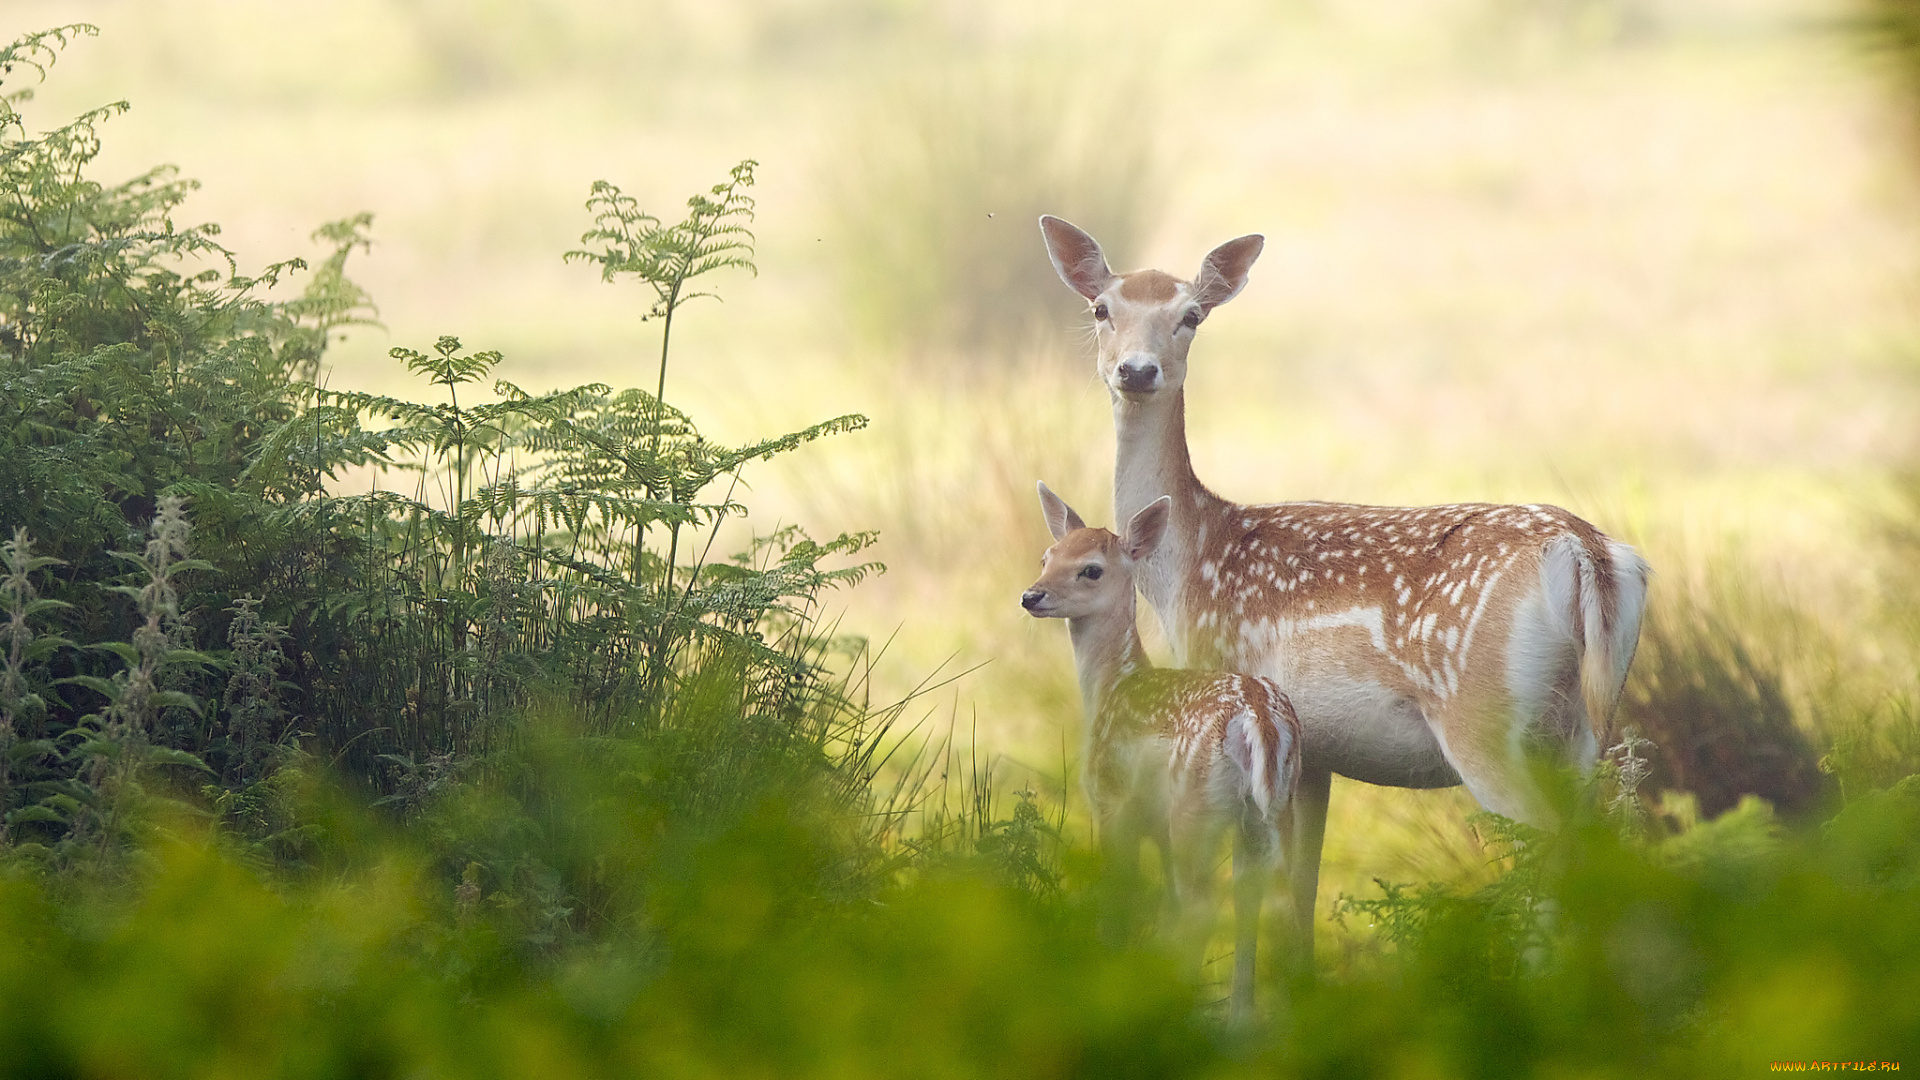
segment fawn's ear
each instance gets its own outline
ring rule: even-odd
[[[1251,234],[1223,243],[1207,255],[1195,282],[1195,298],[1205,310],[1209,310],[1232,299],[1245,286],[1250,269],[1263,250],[1265,238],[1258,234]]]
[[[1155,551],[1163,539],[1169,522],[1172,501],[1170,496],[1164,495],[1135,514],[1127,526],[1122,545],[1129,559],[1137,561],[1147,558]]]
[[[1062,280],[1086,299],[1093,300],[1111,284],[1115,276],[1110,270],[1098,243],[1087,233],[1063,219],[1049,215],[1042,215],[1039,220],[1051,262]]]
[[[1046,486],[1042,481],[1037,487],[1045,518],[1050,532],[1055,540],[1063,539],[1068,533],[1086,527],[1078,514]]]

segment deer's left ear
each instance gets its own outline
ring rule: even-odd
[[[1128,524],[1122,542],[1123,549],[1131,560],[1138,561],[1147,558],[1157,549],[1163,538],[1169,521],[1172,500],[1170,496],[1164,495],[1134,515]]]
[[[1244,289],[1251,267],[1264,249],[1264,237],[1258,234],[1249,234],[1222,244],[1208,254],[1195,281],[1195,299],[1206,311],[1226,302]]]
[[[1043,513],[1051,534],[1056,541],[1062,539],[1070,532],[1085,528],[1085,524],[1076,512],[1047,487],[1043,482],[1038,482],[1037,489],[1043,509]]]

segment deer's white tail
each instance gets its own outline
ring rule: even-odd
[[[1582,699],[1597,750],[1607,747],[1611,722],[1637,644],[1651,568],[1632,547],[1598,536],[1588,543],[1568,535],[1549,546],[1542,570],[1548,578],[1548,596],[1565,596],[1567,625],[1578,645],[1580,658],[1579,676]]]

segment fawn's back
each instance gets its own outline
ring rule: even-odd
[[[1088,792],[1100,816],[1120,812],[1120,804],[1145,794],[1141,785],[1150,785],[1163,795],[1166,814],[1178,816],[1203,816],[1231,821],[1248,814],[1277,830],[1299,775],[1299,721],[1287,696],[1268,678],[1235,674],[1149,668],[1136,671],[1122,679],[1094,721],[1086,767]]]

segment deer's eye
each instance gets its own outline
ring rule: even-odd
[[[1110,317],[1110,312],[1108,306],[1104,303],[1100,303],[1095,305],[1093,313],[1096,320],[1103,321],[1107,321]]]
[[[1082,569],[1079,576],[1091,580],[1097,580],[1101,577],[1103,572],[1102,567],[1095,565],[1089,565]]]
[[[1201,320],[1201,312],[1197,309],[1190,309],[1183,318],[1180,325],[1188,329],[1192,329],[1196,328]]]

